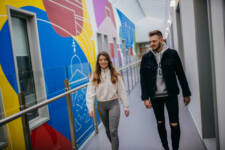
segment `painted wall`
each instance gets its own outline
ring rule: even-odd
[[[115,20],[113,8],[111,3],[107,0],[93,0],[93,4],[95,17],[96,21],[97,28],[97,32],[102,33],[102,36],[103,40],[101,41],[104,41],[104,35],[107,35],[109,45],[107,46],[108,48],[108,50],[104,48],[104,45],[102,50],[108,51],[112,59],[114,65],[118,65],[116,63],[116,59],[118,58],[117,49],[117,45],[115,48],[114,45],[113,38],[116,38],[118,41],[117,32],[117,28]],[[115,51],[113,50],[116,49]]]
[[[67,77],[69,79],[71,88],[74,88],[80,85],[88,82],[88,73],[94,69],[95,57],[95,49],[94,42],[92,39],[93,33],[86,7],[85,1],[80,0],[75,2],[69,1],[56,1],[40,0],[35,2],[27,1],[4,1],[1,5],[1,17],[1,29],[0,33],[1,49],[1,54],[0,62],[2,70],[1,75],[6,78],[1,78],[1,89],[3,89],[3,99],[6,112],[10,110],[8,105],[12,105],[18,109],[18,97],[14,96],[14,102],[9,102],[10,97],[6,95],[14,95],[18,94],[16,82],[14,63],[10,39],[6,7],[8,5],[32,12],[36,14],[39,36],[42,61],[47,97],[50,98],[55,96],[64,92],[64,81]],[[33,149],[56,149],[53,147],[58,147],[61,149],[72,149],[68,118],[67,108],[65,98],[49,105],[50,120],[48,122],[32,131],[31,136]],[[80,146],[94,130],[92,119],[89,118],[85,102],[85,94],[86,90],[85,88],[72,95],[72,104],[76,129],[77,144]],[[22,126],[15,133],[14,129],[16,126],[14,125],[11,130],[10,126],[8,136],[13,135],[23,135]],[[9,142],[19,142],[12,147],[20,147],[24,146],[23,137],[18,140],[13,139]],[[21,126],[21,122],[17,124]]]
[[[119,34],[121,39],[125,40],[125,53],[123,50],[123,56],[125,57],[125,61],[126,63],[129,62],[133,61],[134,58],[132,57],[136,55],[134,48],[135,38],[134,39],[135,31],[134,33],[135,27],[134,23],[131,22],[129,18],[128,18],[118,9],[117,8],[118,15],[120,19],[121,23],[120,29],[119,30]]]
[[[135,26],[122,12],[114,8],[108,0],[86,0],[79,0],[75,1],[67,0],[39,0],[35,1],[23,0],[6,0],[0,2],[0,66],[0,86],[4,105],[5,115],[8,116],[19,111],[18,88],[17,82],[9,29],[7,11],[7,5],[35,13],[37,18],[37,23],[41,57],[45,83],[47,98],[51,98],[64,92],[64,80],[69,78],[70,87],[74,88],[89,81],[88,75],[95,69],[96,56],[98,52],[97,46],[96,36],[98,32],[108,35],[110,54],[115,65],[122,65],[122,60],[124,55],[121,51],[121,38],[127,39],[126,48],[131,54],[135,54],[134,49],[134,34]],[[32,131],[31,136],[33,149],[72,149],[71,139],[69,127],[66,99],[63,98],[53,103],[49,104],[49,121],[38,127]],[[72,106],[74,118],[76,135],[78,146],[81,147],[94,131],[93,120],[88,115],[85,99],[86,87],[72,94]],[[15,135],[9,141],[8,149],[18,148],[19,149],[25,149],[25,142],[24,142],[21,118],[7,125],[8,136]],[[116,38],[116,51],[114,51],[113,38]],[[125,29],[128,25],[129,30]],[[98,117],[98,122],[100,121]]]

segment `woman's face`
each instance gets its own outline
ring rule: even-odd
[[[99,64],[102,69],[106,69],[108,67],[108,63],[109,63],[105,56],[101,55],[99,58]]]

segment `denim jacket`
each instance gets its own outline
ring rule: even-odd
[[[164,80],[165,80],[166,87],[168,94],[168,96],[175,96],[179,94],[179,89],[177,81],[177,77],[178,79],[182,89],[183,95],[184,97],[189,96],[191,96],[191,94],[187,81],[182,65],[181,61],[176,50],[171,49],[167,49],[163,54],[161,61],[161,66]],[[147,52],[142,58],[140,71],[141,83],[142,100],[150,99],[155,97],[156,85],[157,66],[158,66],[154,55],[152,51]]]

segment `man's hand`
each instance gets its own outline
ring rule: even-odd
[[[150,100],[146,99],[145,101],[144,99],[144,104],[146,108],[152,108],[152,104],[151,104]]]
[[[191,101],[189,95],[188,97],[184,97],[184,104],[187,105],[191,102],[189,101]]]
[[[89,111],[89,115],[92,119],[94,117],[94,113],[93,110],[91,111]]]
[[[128,111],[130,110],[126,109],[123,111],[125,112],[125,116],[128,117],[130,112]]]

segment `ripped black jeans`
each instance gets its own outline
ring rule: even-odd
[[[179,146],[180,136],[179,115],[178,101],[178,97],[176,96],[171,96],[169,97],[163,97],[151,99],[151,101],[156,119],[157,121],[159,135],[163,146],[166,150],[169,150],[168,142],[167,138],[167,134],[165,126],[165,120],[164,109],[164,105],[166,106],[168,113],[170,124],[171,130],[171,134],[172,144],[173,150],[178,150]]]

